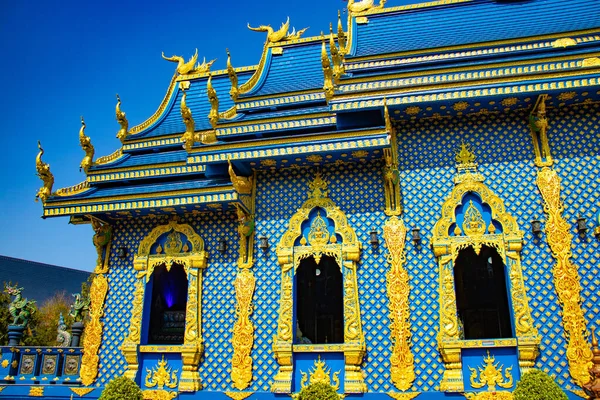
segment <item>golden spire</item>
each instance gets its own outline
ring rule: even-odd
[[[207,83],[207,93],[209,101],[211,105],[211,109],[208,116],[210,122],[213,128],[216,128],[217,124],[219,120],[219,102],[217,94],[212,85],[212,74],[210,74]]]
[[[86,125],[84,121],[83,117],[81,117],[81,122],[82,126],[81,126],[79,134],[79,138],[80,144],[85,153],[85,157],[83,159],[80,164],[80,171],[83,169],[86,174],[91,166],[93,165],[93,158],[95,151],[91,141],[90,137],[85,135],[85,131]]]
[[[116,96],[117,100],[116,111],[116,118],[121,127],[116,136],[123,144],[124,141],[129,134],[128,127],[128,121],[126,117],[126,113],[121,111],[120,104],[121,106],[121,101],[118,93]]]
[[[338,42],[340,50],[341,55],[345,57],[346,51],[346,36],[342,24],[340,11],[338,9],[338,23],[337,28]]]
[[[184,123],[186,127],[186,131],[181,138],[184,143],[184,147],[189,153],[195,141],[194,131],[195,133],[195,122],[192,116],[191,110],[186,103],[186,93],[184,90],[180,105],[181,115],[183,119]]]
[[[52,187],[54,182],[54,177],[50,170],[49,164],[43,162],[41,158],[44,153],[44,151],[41,145],[40,141],[38,141],[39,154],[36,157],[36,168],[38,177],[43,181],[43,185],[38,191],[36,195],[36,200],[41,199],[43,204],[45,204],[47,198],[51,195],[52,191]]]
[[[231,58],[230,53],[228,49],[226,49],[227,53],[227,70],[230,81],[232,86],[229,93],[233,101],[237,101],[239,94],[238,80],[236,72],[231,63]]]
[[[341,55],[339,52],[335,42],[333,32],[332,25],[330,22],[330,35],[329,39],[330,49],[333,65],[333,76],[335,84],[339,84],[341,76],[345,73]]]
[[[323,89],[325,93],[326,100],[328,101],[332,99],[334,95],[333,70],[332,72],[330,60],[326,50],[325,40],[322,31],[321,33],[322,44],[321,57],[322,65],[324,76],[324,84]]]

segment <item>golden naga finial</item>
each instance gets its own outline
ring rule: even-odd
[[[231,63],[231,58],[230,53],[228,49],[226,49],[227,53],[227,70],[230,81],[232,86],[229,93],[233,101],[237,101],[239,94],[238,80],[236,72]]]
[[[36,168],[38,177],[43,181],[43,185],[38,191],[36,195],[36,203],[40,198],[45,205],[46,200],[51,194],[54,181],[54,177],[50,170],[49,164],[43,162],[41,157],[45,153],[41,145],[40,141],[38,141],[38,146],[39,152],[36,158]]]
[[[348,4],[347,8],[350,13],[358,13],[366,11],[373,9],[383,9],[387,0],[380,0],[380,4],[377,6],[374,5],[374,0],[363,0],[356,2],[353,0],[348,0]]]
[[[457,164],[462,165],[471,164],[475,163],[475,156],[471,149],[469,145],[468,146],[465,142],[461,142],[461,144],[460,148],[456,153],[456,155],[455,160]]]
[[[333,76],[335,84],[339,84],[341,77],[345,72],[345,69],[343,63],[342,57],[335,43],[332,25],[330,22],[330,38],[329,36],[330,51],[333,64]]]
[[[293,28],[292,32],[288,32],[289,28],[289,16],[284,24],[283,22],[281,26],[276,32],[270,25],[262,25],[255,28],[251,27],[249,23],[247,25],[250,30],[262,32],[267,32],[267,43],[276,43],[278,42],[299,39],[304,32],[308,29],[308,27],[297,31]]]
[[[342,57],[346,55],[346,36],[342,24],[340,11],[338,9],[338,21],[337,28],[338,42],[340,50]]]
[[[186,93],[184,90],[180,105],[181,113],[184,123],[186,127],[186,131],[181,138],[184,143],[184,147],[186,151],[190,151],[195,142],[195,122],[192,116],[192,113],[190,109],[186,104]]]
[[[227,161],[229,165],[228,170],[230,178],[235,190],[240,194],[250,195],[252,191],[253,182],[252,181],[252,176],[246,177],[236,175],[230,160]]]
[[[323,89],[325,93],[326,100],[328,101],[332,99],[334,95],[334,90],[333,69],[332,71],[330,60],[326,50],[325,40],[322,32],[321,34],[322,44],[321,58],[324,77],[324,84]]]
[[[176,69],[176,73],[180,75],[184,75],[196,73],[204,73],[209,72],[210,68],[217,59],[214,59],[207,63],[204,57],[202,64],[196,64],[198,57],[198,51],[197,47],[195,53],[186,63],[184,58],[181,56],[174,55],[170,57],[166,57],[162,51],[162,58],[168,61],[175,62],[179,63],[178,64]]]
[[[80,144],[85,153],[85,157],[83,159],[80,164],[80,171],[83,170],[87,174],[88,170],[93,164],[93,158],[95,151],[91,141],[90,137],[85,135],[85,131],[86,125],[84,121],[83,116],[81,116],[81,122],[82,126],[81,126],[79,134],[79,138]]]
[[[219,120],[219,101],[215,90],[212,85],[212,74],[210,74],[207,83],[207,93],[209,101],[211,105],[211,109],[208,116],[210,122],[213,128],[216,128],[217,124]]]
[[[129,124],[125,112],[121,111],[120,104],[121,106],[121,101],[119,95],[116,95],[117,100],[116,109],[116,118],[121,127],[116,136],[123,144],[124,141],[129,134],[128,128]]]

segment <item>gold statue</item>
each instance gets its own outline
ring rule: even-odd
[[[348,4],[347,8],[350,13],[357,13],[370,10],[371,9],[383,9],[387,0],[380,0],[379,6],[374,6],[374,0],[363,0],[356,2],[353,0],[348,0]]]
[[[343,60],[339,50],[338,49],[335,42],[333,32],[332,25],[330,22],[330,39],[329,37],[330,45],[330,51],[333,64],[333,78],[335,83],[339,84],[341,77],[345,72],[345,69],[343,64]]]
[[[245,177],[236,175],[230,160],[228,160],[229,167],[228,169],[231,181],[235,189],[239,194],[243,194],[250,195],[252,191],[252,187],[253,185],[252,181],[252,177]]]
[[[86,127],[83,117],[81,117],[81,121],[82,125],[80,129],[79,136],[80,144],[85,153],[85,157],[83,159],[80,164],[80,171],[83,170],[87,174],[88,170],[93,164],[93,158],[95,150],[92,144],[89,136],[86,136],[84,132]]]
[[[112,227],[98,219],[90,216],[92,227],[95,233],[93,237],[93,243],[96,248],[97,254],[97,259],[96,266],[94,273],[98,274],[107,273],[108,271],[108,265],[105,265],[104,261],[105,259],[105,248],[108,252],[108,245],[112,237]]]
[[[38,191],[36,195],[36,200],[41,199],[43,204],[45,204],[46,200],[51,194],[54,181],[54,177],[50,170],[49,164],[43,162],[41,158],[44,152],[42,147],[40,141],[38,141],[39,152],[36,158],[36,168],[38,177],[43,181],[43,185]]]
[[[552,159],[549,146],[547,134],[548,128],[548,121],[546,115],[546,109],[545,102],[547,95],[540,95],[537,101],[536,107],[534,107],[534,111],[531,113],[529,118],[530,122],[530,127],[532,134],[532,138],[534,146],[535,162],[539,166],[547,166],[552,165]]]
[[[239,94],[238,80],[236,72],[231,63],[231,58],[230,53],[228,49],[226,49],[227,53],[227,70],[230,81],[232,86],[229,93],[233,101],[237,101]]]
[[[333,71],[331,67],[330,60],[326,50],[323,34],[321,34],[322,44],[321,58],[323,71],[324,75],[324,84],[323,89],[325,93],[326,100],[328,101],[332,99],[334,95]]]
[[[192,116],[191,110],[186,104],[186,93],[184,90],[180,105],[181,115],[183,119],[184,123],[186,127],[186,131],[181,139],[184,143],[185,150],[189,152],[195,142],[195,122]]]
[[[303,33],[308,29],[308,27],[297,31],[293,28],[292,32],[288,32],[289,26],[289,16],[286,22],[282,24],[280,28],[276,31],[269,25],[262,25],[258,27],[254,28],[249,25],[247,25],[250,30],[262,32],[267,32],[267,43],[275,43],[283,41],[295,40],[300,38]]]
[[[116,118],[121,127],[116,136],[123,144],[125,139],[129,135],[128,126],[129,124],[125,112],[121,111],[120,104],[121,106],[121,101],[118,93],[116,96],[117,100],[116,111]]]
[[[216,60],[215,58],[207,63],[204,57],[202,64],[196,64],[198,57],[198,48],[195,53],[186,63],[183,57],[175,55],[167,58],[162,52],[162,58],[168,61],[174,62],[178,63],[176,70],[176,74],[183,75],[198,73],[204,73],[209,72],[212,65]]]
[[[210,122],[213,128],[216,128],[217,124],[219,120],[219,101],[215,90],[212,85],[212,74],[210,74],[207,83],[207,93],[209,101],[211,105],[211,109],[208,116]]]

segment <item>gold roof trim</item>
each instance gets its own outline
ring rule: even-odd
[[[183,165],[179,166],[163,167],[150,166],[150,168],[138,170],[122,171],[88,176],[88,181],[92,183],[99,182],[124,180],[140,178],[169,176],[172,175],[188,173],[204,172],[207,168],[203,165]]]
[[[214,76],[227,75],[229,70],[225,69],[220,70],[203,72],[199,73],[185,75],[181,75],[176,77],[176,81],[188,81],[200,78],[207,77],[210,75]],[[256,70],[260,65],[252,65],[254,66],[249,66],[235,67],[234,69],[236,73]]]
[[[164,113],[171,97],[176,87],[177,75],[174,75],[171,80],[170,84],[164,97],[157,111],[149,118],[145,121],[138,125],[137,125],[130,129],[129,134],[132,135],[137,134],[141,132],[156,122]]]
[[[358,16],[389,13],[393,12],[426,8],[435,7],[435,6],[465,3],[473,2],[473,0],[440,0],[436,1],[433,1],[421,3],[406,5],[399,6],[387,8],[371,8],[365,11],[359,12],[354,13],[353,15]]]
[[[64,196],[70,196],[82,193],[86,191],[91,188],[90,187],[89,183],[87,180],[72,186],[59,189],[54,193],[57,196],[63,197]]]
[[[130,167],[115,168],[92,171],[87,177],[109,173],[114,173],[130,171],[135,171],[144,170],[150,168],[164,168],[171,167],[186,166],[185,162],[179,161],[174,162],[158,164],[151,164],[141,165]]]
[[[94,164],[97,165],[102,165],[107,164],[118,159],[123,156],[123,150],[124,149],[120,148],[117,150],[109,155],[97,158]]]

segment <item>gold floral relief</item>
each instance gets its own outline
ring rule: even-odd
[[[383,229],[383,235],[389,252],[388,259],[392,267],[386,274],[390,328],[393,346],[390,358],[392,383],[399,389],[405,391],[411,387],[415,378],[414,367],[414,358],[410,346],[411,331],[409,298],[410,292],[409,277],[404,265],[406,261],[405,248],[407,229],[402,219],[393,215],[386,223]]]
[[[577,384],[581,385],[589,381],[588,367],[592,358],[592,352],[586,340],[587,333],[585,317],[580,304],[581,300],[580,294],[581,288],[577,267],[571,261],[572,256],[571,245],[573,236],[570,231],[570,225],[562,216],[564,206],[560,198],[561,184],[560,179],[555,171],[549,167],[544,167],[538,170],[536,182],[544,202],[544,210],[548,216],[545,225],[545,230],[547,241],[556,264],[553,269],[554,283],[559,301],[562,306],[562,315],[564,331],[567,341],[567,350],[566,354],[569,365],[570,375]]]
[[[98,368],[99,358],[98,353],[102,340],[103,323],[100,320],[103,314],[104,304],[108,289],[108,281],[104,274],[98,274],[94,279],[90,288],[90,296],[91,302],[89,312],[90,320],[86,327],[86,333],[83,344],[84,350],[82,358],[80,373],[82,384],[89,387],[95,380],[98,374]]]
[[[234,350],[232,360],[232,368],[231,377],[235,388],[241,390],[247,388],[252,380],[252,361],[251,352],[253,344],[254,328],[251,320],[252,308],[252,298],[255,287],[255,278],[253,273],[248,269],[241,269],[238,274],[234,283],[237,301],[236,308],[236,320],[233,330],[232,344]]]

